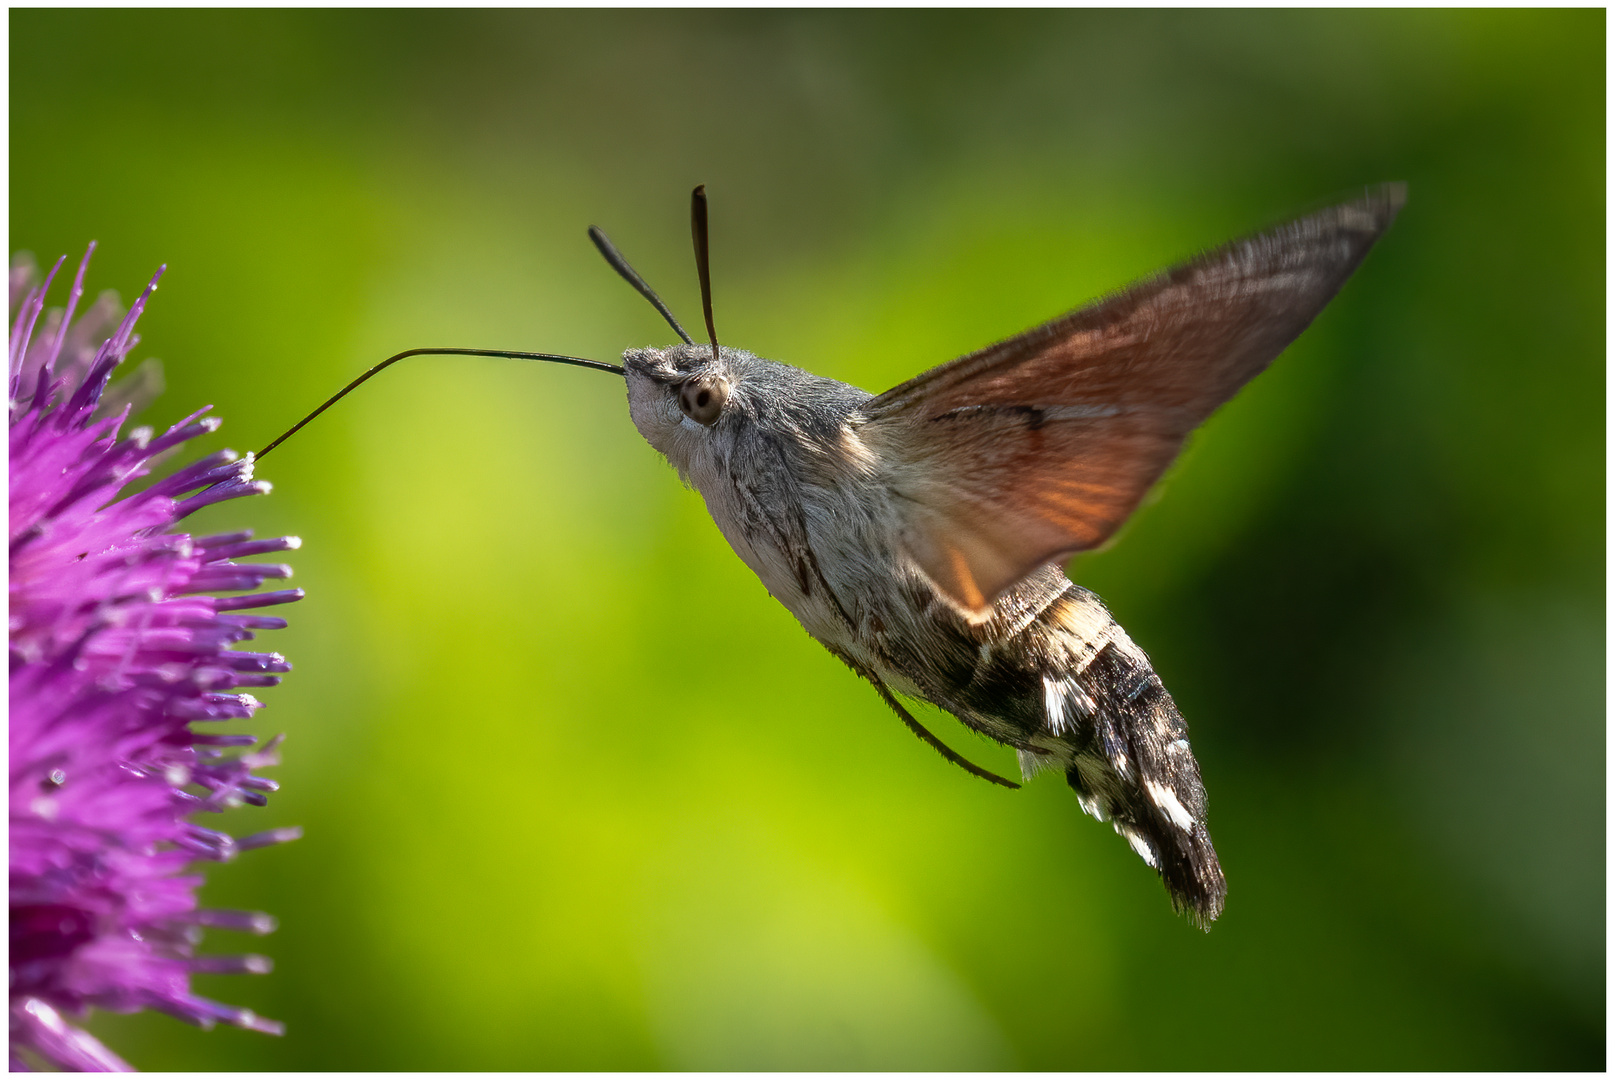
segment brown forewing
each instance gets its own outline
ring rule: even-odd
[[[945,593],[967,613],[983,617],[998,594],[1041,564],[1100,544],[1124,521],[1177,454],[1186,435],[1278,355],[1328,303],[1393,219],[1405,196],[1401,185],[1385,185],[1358,199],[1224,246],[1103,300],[1001,343],[933,369],[871,400],[862,434],[891,467],[890,482],[903,510],[902,539],[910,554]]]

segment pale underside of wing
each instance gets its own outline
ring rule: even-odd
[[[890,484],[903,513],[902,540],[907,551],[946,596],[971,617],[985,617],[995,597],[1038,566],[1099,545],[1121,525],[1175,457],[1187,435],[1294,340],[1336,293],[1394,218],[1405,197],[1402,185],[1384,185],[1357,199],[1212,251],[1111,297],[1000,343],[933,369],[871,400],[861,434],[890,466]]]

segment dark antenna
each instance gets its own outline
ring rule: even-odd
[[[593,360],[553,354],[462,348],[419,348],[398,353],[369,369],[257,453],[254,459],[261,459],[363,383],[398,361],[417,355],[459,355],[492,357],[553,362],[605,371],[621,376],[625,370],[620,366]]]
[[[694,344],[692,339],[660,298],[631,266],[602,231],[597,226],[591,226],[588,231],[590,238],[611,267],[625,280],[650,302],[686,344]]]
[[[708,250],[708,207],[703,185],[699,185],[692,192],[691,203],[692,234],[702,297],[703,313],[711,342],[714,362],[718,360],[719,351],[712,311]]]

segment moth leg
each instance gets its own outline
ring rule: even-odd
[[[882,698],[893,710],[910,730],[949,761],[975,776],[1006,788],[1019,789],[1022,785],[974,764],[951,749],[908,712],[878,677],[853,663],[847,657],[841,657],[854,671],[868,679]]]

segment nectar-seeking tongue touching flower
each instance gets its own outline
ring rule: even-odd
[[[245,689],[273,685],[288,666],[280,655],[231,648],[285,620],[242,612],[300,599],[302,590],[255,592],[266,579],[289,577],[289,567],[232,560],[298,547],[296,537],[253,541],[249,531],[194,538],[172,528],[202,506],[270,490],[229,450],[209,455],[129,495],[122,490],[187,441],[217,428],[219,422],[196,413],[159,435],[143,427],[118,435],[145,380],[139,371],[109,388],[109,376],[138,341],[132,330],[157,281],[155,277],[124,317],[108,294],[73,321],[89,259],[86,252],[64,310],[43,315],[45,295],[62,262],[34,289],[30,264],[11,273],[10,402],[10,984],[12,1068],[47,1065],[76,1071],[130,1068],[95,1038],[66,1020],[96,1007],[123,1013],[154,1008],[205,1027],[218,1022],[279,1034],[279,1024],[190,993],[190,972],[267,972],[267,957],[195,955],[203,926],[267,934],[275,923],[260,913],[198,908],[195,894],[203,879],[183,871],[196,859],[225,860],[240,851],[295,838],[297,829],[279,829],[239,838],[197,824],[192,817],[245,803],[263,805],[276,784],[253,771],[277,763],[278,737],[253,750],[254,735],[214,732],[213,723],[251,717],[260,704]]]

